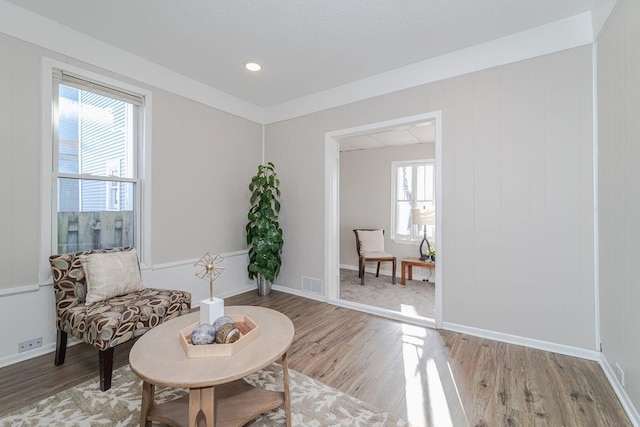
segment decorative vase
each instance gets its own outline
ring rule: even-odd
[[[272,283],[268,280],[262,275],[257,273],[256,278],[258,294],[261,296],[266,296],[270,295],[272,288]]]

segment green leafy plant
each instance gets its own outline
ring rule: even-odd
[[[427,255],[434,263],[435,261],[436,253],[436,249],[434,246],[430,246],[428,251]]]
[[[283,232],[279,225],[278,218],[280,207],[280,191],[279,187],[280,183],[276,173],[274,164],[270,162],[265,165],[259,165],[257,174],[251,180],[249,187],[251,194],[250,202],[251,207],[248,213],[248,223],[246,227],[246,235],[249,252],[248,277],[253,279],[260,275],[270,282],[274,282],[281,268],[281,255],[283,244]]]

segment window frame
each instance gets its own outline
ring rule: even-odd
[[[140,257],[141,269],[148,269],[151,264],[150,216],[151,196],[151,129],[152,95],[150,91],[113,78],[72,65],[43,57],[41,73],[42,93],[42,120],[41,203],[42,209],[39,278],[41,284],[51,283],[51,274],[48,259],[50,255],[57,253],[58,238],[57,233],[57,186],[58,178],[68,178],[107,181],[134,182],[135,188],[134,194],[135,218],[134,228],[136,247]],[[140,97],[142,101],[138,109],[136,128],[139,139],[134,150],[133,178],[113,177],[98,175],[58,173],[58,158],[57,99],[58,93],[56,75],[59,71],[95,84],[97,89],[86,89],[100,94],[100,86],[123,92],[127,103],[126,94]]]
[[[417,204],[425,202],[416,199],[417,176],[416,167],[429,165],[432,166],[432,174],[433,186],[432,191],[433,197],[431,208],[435,210],[437,202],[436,199],[436,163],[434,158],[426,159],[391,161],[391,212],[390,239],[396,243],[405,244],[414,244],[419,243],[423,240],[424,234],[417,230],[417,227],[412,225],[410,238],[398,234],[396,226],[397,222],[397,205],[399,201],[397,194],[397,184],[398,169],[401,167],[412,166],[412,191],[410,203],[411,205],[410,209],[421,207]],[[435,240],[435,236],[431,235],[430,240]],[[433,232],[435,235],[435,227]]]
[[[115,181],[109,180],[105,182],[106,187],[105,191],[106,197],[106,211],[118,211],[121,195],[121,185],[120,187],[121,180]],[[110,176],[119,177],[121,158],[114,158],[106,162],[105,176],[110,177]],[[109,171],[113,171],[118,170],[118,175],[117,175]],[[137,181],[139,181],[139,177],[136,177]],[[115,167],[116,163],[118,167]]]

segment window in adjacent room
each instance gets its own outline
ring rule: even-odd
[[[144,115],[144,97],[119,88],[53,69],[53,173],[54,181],[52,198],[55,215],[52,225],[54,246],[58,253],[63,253],[119,246],[139,246],[140,215],[141,207],[139,155],[142,147],[142,126]]]
[[[392,213],[391,238],[398,242],[420,242],[423,237],[423,228],[412,224],[411,209],[419,208],[435,209],[435,164],[433,160],[417,160],[415,161],[402,161],[392,162]],[[427,226],[427,236],[430,240],[435,238],[435,226]]]

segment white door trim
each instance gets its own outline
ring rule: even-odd
[[[339,138],[375,132],[418,123],[434,119],[436,132],[435,139],[436,185],[436,235],[441,237],[443,196],[442,187],[442,123],[441,111],[426,113],[329,132],[325,133],[325,245],[324,250],[325,258],[324,269],[325,273],[324,280],[327,285],[325,289],[326,301],[333,302],[339,300],[339,176]],[[435,290],[436,327],[441,328],[443,324],[442,290],[444,286],[442,275],[443,258],[442,238],[438,237],[436,244],[437,262],[435,272],[436,285]]]

